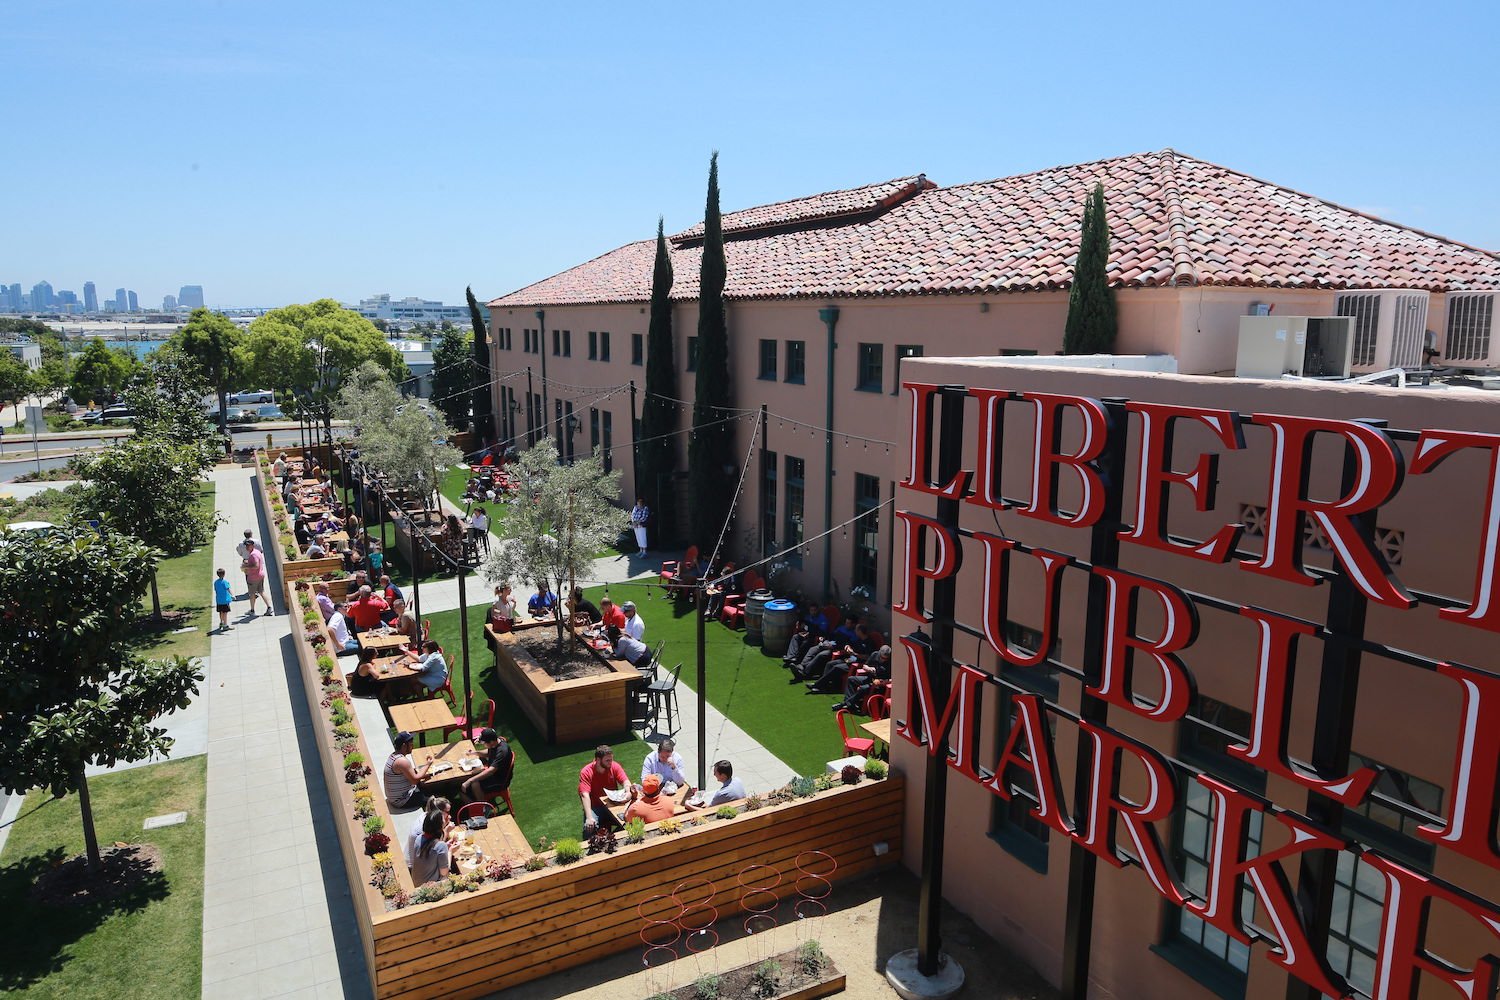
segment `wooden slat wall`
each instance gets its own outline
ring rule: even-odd
[[[652,895],[669,894],[683,881],[705,879],[714,886],[719,919],[741,912],[738,874],[749,864],[775,865],[784,874],[777,895],[796,901],[796,857],[808,850],[824,850],[838,861],[834,883],[900,860],[903,801],[901,779],[838,788],[815,798],[768,808],[727,821],[716,820],[678,836],[659,838],[563,869],[553,868],[427,906],[375,916],[375,991],[378,997],[477,997],[641,945],[637,904]],[[664,901],[653,908],[657,915],[671,916],[676,908]],[[883,840],[890,852],[877,858],[872,847]]]

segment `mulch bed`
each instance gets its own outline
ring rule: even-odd
[[[93,876],[88,872],[86,855],[76,856],[40,876],[28,894],[31,901],[54,906],[82,905],[115,898],[134,890],[162,871],[161,853],[154,845],[140,845],[119,845],[101,850],[101,871]]]
[[[824,981],[837,978],[840,974],[831,962],[826,963],[822,971],[813,976],[803,975],[797,964],[797,950],[792,950],[776,956],[771,960],[780,965],[780,973],[773,988],[768,993],[756,978],[756,969],[760,963],[755,963],[719,974],[718,996],[738,1000],[754,1000],[758,998],[776,998]],[[699,1000],[700,995],[694,982],[658,996],[668,996],[678,1000]]]
[[[580,643],[575,650],[571,637],[565,636],[562,648],[558,649],[557,634],[554,627],[529,629],[512,633],[514,638],[549,676],[556,680],[566,680],[607,675],[611,671]]]

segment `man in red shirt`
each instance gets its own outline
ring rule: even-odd
[[[370,587],[367,585],[360,588],[358,599],[350,605],[349,616],[353,621],[355,633],[378,627],[381,623],[381,616],[388,608],[387,603],[378,596],[374,596]]]
[[[602,597],[600,603],[601,618],[600,625],[605,628],[612,626],[624,631],[626,627],[626,621],[623,611],[618,607],[614,605],[610,598]]]
[[[609,745],[601,745],[596,748],[594,761],[583,766],[580,772],[578,790],[584,817],[583,836],[585,840],[591,837],[600,824],[616,830],[621,829],[622,825],[609,808],[604,799],[604,791],[629,788],[629,779],[622,766],[614,761],[612,749]]]

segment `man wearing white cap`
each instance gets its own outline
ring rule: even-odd
[[[621,607],[625,617],[625,623],[624,632],[638,641],[644,642],[645,627],[643,618],[637,612],[634,601],[625,601]]]

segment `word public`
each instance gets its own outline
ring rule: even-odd
[[[1436,612],[1443,621],[1500,633],[1496,578],[1500,563],[1500,435],[1458,430],[1422,430],[1407,460],[1391,436],[1371,423],[1295,415],[1239,412],[1136,400],[1113,405],[1085,396],[968,387],[962,434],[974,443],[974,466],[933,478],[934,404],[953,387],[908,382],[910,463],[901,486],[908,491],[1062,526],[1097,531],[1125,475],[1106,476],[1100,462],[1112,447],[1134,473],[1131,494],[1115,497],[1124,523],[1109,525],[1121,545],[1140,545],[1194,561],[1224,564],[1235,558],[1242,525],[1228,521],[1205,541],[1186,541],[1168,535],[1169,509],[1175,501],[1211,513],[1221,453],[1243,450],[1246,424],[1269,430],[1263,550],[1237,563],[1245,571],[1303,587],[1319,582],[1303,565],[1304,524],[1319,525],[1344,579],[1370,602],[1405,610],[1418,604],[1368,537],[1372,514],[1397,494],[1407,476],[1438,476],[1446,458],[1473,449],[1489,463],[1483,486],[1455,474],[1442,486],[1458,505],[1471,498],[1484,518],[1465,597]],[[998,679],[972,665],[954,661],[946,703],[936,704],[933,670],[942,668],[928,643],[908,637],[905,714],[897,717],[896,733],[1004,800],[1016,794],[1001,775],[1028,775],[1034,818],[1114,867],[1138,866],[1161,896],[1242,943],[1264,940],[1268,959],[1329,997],[1354,994],[1313,947],[1284,865],[1311,850],[1357,851],[1385,882],[1374,991],[1377,998],[1415,998],[1421,977],[1435,978],[1469,997],[1491,996],[1500,982],[1500,907],[1466,888],[1451,885],[1206,773],[1192,776],[1211,796],[1215,819],[1204,892],[1189,892],[1173,869],[1155,824],[1170,818],[1178,806],[1177,781],[1164,753],[1120,732],[1078,717],[1079,751],[1090,763],[1089,791],[1073,814],[1064,798],[1046,714],[1075,717],[1037,694],[1010,693],[1014,722],[992,767],[975,760],[982,690]],[[967,556],[983,562],[981,622],[958,623],[979,633],[1002,662],[1021,669],[1044,666],[1057,644],[1063,571],[1085,571],[1071,556],[985,532],[963,532],[926,514],[897,509],[906,541],[898,562],[898,614],[929,623],[926,585],[957,575]],[[1104,595],[1095,670],[1084,676],[1083,695],[1153,722],[1172,724],[1188,716],[1196,686],[1180,655],[1200,634],[1194,601],[1175,584],[1095,563],[1087,568]],[[1462,700],[1445,822],[1418,826],[1416,836],[1500,870],[1500,676],[1461,663],[1437,662],[1433,670],[1456,684]],[[1237,612],[1256,627],[1255,694],[1248,738],[1227,748],[1229,756],[1348,807],[1368,798],[1378,774],[1367,766],[1329,776],[1288,758],[1296,644],[1316,627],[1265,609],[1241,605]],[[1044,601],[1041,641],[1028,650],[1006,640],[1005,620],[1011,561],[1033,559],[1041,570]],[[1467,971],[1430,952],[1429,913],[1436,905],[1453,909],[1490,934],[1496,948]],[[1019,500],[1002,489],[1002,456],[1005,442],[1005,414],[1015,406],[1030,410],[1030,464]],[[1322,500],[1308,495],[1315,439],[1342,442],[1347,457],[1344,495]],[[1185,423],[1205,428],[1220,450],[1174,458],[1174,432]],[[1256,813],[1285,832],[1284,845],[1253,854],[1247,832]],[[1136,611],[1145,600],[1161,607],[1159,634],[1139,635]],[[1243,919],[1242,892],[1254,892],[1272,928],[1253,927]],[[1145,776],[1146,802],[1136,803],[1119,790],[1128,771]],[[1122,829],[1134,853],[1116,846]],[[1064,482],[1072,509],[1060,505]],[[1125,445],[1131,422],[1137,443]]]

